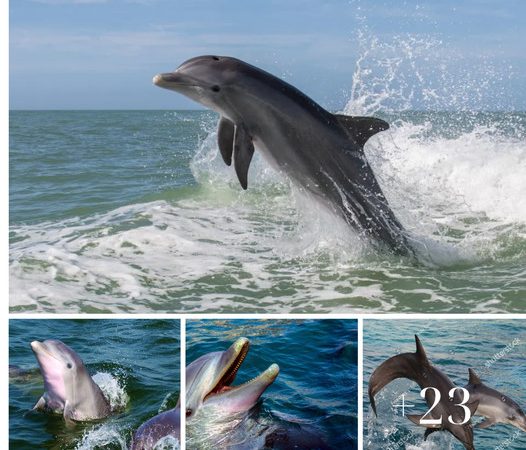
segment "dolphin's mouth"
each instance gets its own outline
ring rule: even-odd
[[[230,364],[227,364],[222,374],[215,385],[209,393],[204,397],[204,401],[212,397],[231,390],[235,388],[231,386],[234,381],[241,365],[246,357],[248,353],[250,345],[248,340],[244,339],[237,342],[240,344],[234,357]]]

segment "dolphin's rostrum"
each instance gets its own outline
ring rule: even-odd
[[[366,117],[353,117],[330,113],[290,84],[258,68],[235,58],[220,56],[199,56],[186,61],[174,72],[156,75],[153,80],[156,85],[178,92],[218,112],[221,116],[218,129],[218,144],[224,162],[229,165],[233,164],[242,189],[247,189],[249,167],[256,147],[273,166],[290,177],[293,181],[339,215],[362,235],[385,244],[397,254],[413,255],[402,226],[391,210],[364,154],[363,145],[373,135],[390,127],[381,119]]]

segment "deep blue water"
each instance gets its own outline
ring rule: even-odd
[[[276,380],[264,393],[257,408],[256,416],[269,423],[280,425],[285,429],[289,426],[301,426],[308,432],[323,438],[332,448],[357,449],[357,320],[221,320],[187,320],[187,363],[206,353],[226,350],[238,337],[247,337],[251,343],[249,352],[239,371],[234,385],[238,385],[255,377],[273,363],[278,363],[280,372]]]
[[[9,412],[10,448],[19,450],[50,449],[66,449],[91,450],[99,448],[121,450],[126,448],[135,429],[158,412],[176,406],[180,391],[179,360],[180,324],[177,320],[19,320],[12,319],[10,323],[9,364],[28,370],[30,374],[22,379],[11,379],[9,389]],[[102,421],[78,423],[74,428],[67,428],[62,416],[30,411],[43,392],[43,384],[36,360],[29,345],[32,340],[59,339],[76,351],[84,362],[92,376],[101,377],[111,398],[111,404],[116,406],[115,413]]]
[[[440,369],[458,386],[463,387],[468,383],[468,368],[474,369],[484,383],[508,396],[526,409],[526,325],[523,320],[477,320],[459,319],[455,320],[364,320],[364,448],[370,450],[404,447],[413,450],[463,450],[463,446],[448,433],[433,433],[424,444],[423,437],[423,428],[418,427],[401,415],[401,408],[392,405],[401,403],[400,395],[406,393],[405,401],[416,406],[407,410],[405,414],[423,414],[429,409],[419,395],[420,389],[416,384],[407,380],[395,380],[376,395],[378,418],[374,417],[367,394],[368,381],[374,369],[389,357],[406,352],[415,352],[415,333],[419,336],[431,363]],[[526,448],[526,433],[509,425],[498,424],[486,429],[474,429],[474,444],[477,449],[489,450],[501,446],[510,450],[521,450]],[[481,421],[477,416],[474,421]]]

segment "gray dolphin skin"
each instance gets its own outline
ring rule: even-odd
[[[186,369],[186,416],[188,422],[208,421],[213,417],[222,419],[248,411],[255,405],[262,394],[273,383],[279,372],[279,368],[275,363],[257,377],[239,386],[232,386],[238,371],[249,350],[249,340],[245,338],[239,338],[225,351],[212,352],[202,356],[188,365]],[[151,450],[163,438],[170,436],[180,439],[180,404],[174,409],[158,415],[146,422],[137,430],[132,439],[130,450]]]
[[[241,187],[247,190],[249,166],[256,146],[272,166],[292,179],[295,183],[339,215],[362,236],[384,244],[398,255],[413,255],[404,230],[389,206],[363,151],[364,144],[373,135],[390,127],[386,122],[378,118],[345,116],[330,113],[296,88],[273,75],[236,58],[210,55],[191,58],[173,72],[156,75],[153,80],[155,85],[178,92],[219,113],[218,140],[219,148],[224,161],[229,167],[233,162]]]
[[[470,400],[478,403],[475,415],[486,417],[485,420],[474,427],[484,429],[498,423],[509,424],[518,428],[526,432],[526,415],[517,403],[510,398],[496,390],[489,387],[482,383],[482,382],[473,369],[469,369],[469,381],[465,388],[470,392]]]
[[[90,376],[83,362],[76,352],[59,340],[47,340],[43,342],[33,341],[31,346],[39,365],[44,381],[45,392],[32,409],[61,413],[67,422],[96,420],[106,417],[111,413],[110,405],[99,387]]]
[[[249,340],[245,338],[239,338],[225,351],[213,352],[202,356],[191,363],[186,369],[186,418],[190,421],[202,414],[223,416],[247,411],[254,406],[263,393],[274,381],[280,372],[277,364],[271,364],[269,368],[253,379],[239,386],[232,386],[240,367],[247,355],[249,348]]]
[[[392,381],[399,378],[406,378],[417,383],[421,389],[430,387],[438,389],[441,395],[440,401],[425,418],[436,419],[442,417],[442,425],[422,425],[420,421],[424,415],[413,415],[407,417],[415,424],[428,427],[424,436],[425,440],[432,433],[436,431],[448,431],[463,444],[467,450],[474,450],[473,435],[473,430],[470,419],[463,425],[456,425],[462,422],[465,417],[464,411],[458,406],[462,401],[460,391],[455,391],[454,401],[449,401],[449,393],[455,386],[445,374],[431,364],[418,337],[415,334],[416,348],[416,353],[405,353],[389,358],[376,368],[370,378],[368,390],[369,398],[373,411],[377,415],[375,396],[380,390]],[[435,393],[431,390],[427,390],[425,399],[430,409],[433,404]],[[477,407],[477,402],[471,402],[468,406],[473,415]],[[454,424],[447,419],[450,415],[453,420]]]
[[[180,439],[180,408],[179,405],[175,408],[157,415],[152,418],[140,426],[133,436],[132,441],[130,446],[130,450],[150,450],[154,448],[159,441],[170,436],[179,441]]]

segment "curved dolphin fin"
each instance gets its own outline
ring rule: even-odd
[[[470,368],[468,369],[469,373],[469,379],[468,383],[472,385],[479,385],[483,383],[473,369]]]
[[[230,166],[232,161],[232,155],[234,147],[234,138],[235,128],[234,123],[225,117],[221,117],[218,126],[218,144],[222,158],[227,165]]]
[[[430,365],[423,347],[417,335],[415,335],[416,347],[416,352],[397,355],[388,359],[375,369],[369,380],[369,386],[368,390],[370,402],[375,415],[377,415],[374,397],[380,390],[392,381],[398,378],[406,378],[419,384],[421,371]]]
[[[389,129],[389,124],[381,119],[370,117],[355,117],[338,114],[334,115],[340,124],[362,149],[367,140],[376,133]]]
[[[44,410],[46,406],[46,401],[44,397],[45,396],[41,396],[35,405],[34,405],[32,409],[35,410]]]
[[[252,140],[243,124],[240,124],[235,126],[234,141],[234,164],[237,176],[243,189],[246,190],[248,185],[247,182],[248,171],[254,151],[254,146]]]

